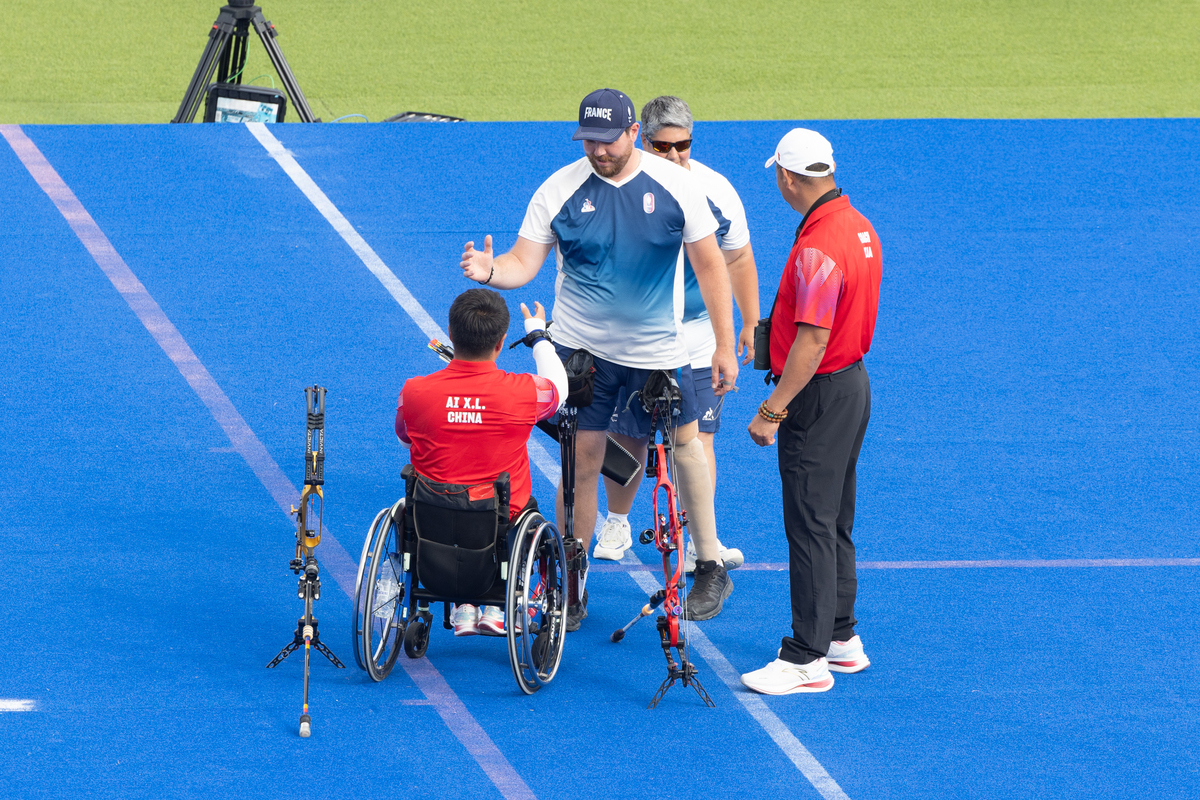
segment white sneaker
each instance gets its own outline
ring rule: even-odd
[[[499,606],[484,606],[478,621],[478,633],[490,636],[504,636],[506,632],[505,629],[505,613]]]
[[[856,673],[862,671],[870,665],[870,661],[865,654],[860,636],[856,635],[846,642],[833,641],[830,645],[827,658],[829,670],[833,672],[846,673]]]
[[[622,522],[610,517],[605,522],[600,532],[593,553],[593,558],[617,561],[621,560],[626,550],[632,546],[631,529],[628,522]]]
[[[823,692],[829,690],[834,684],[834,679],[829,670],[827,660],[823,657],[807,664],[799,665],[778,658],[765,667],[741,676],[741,682],[750,689],[763,694],[776,695]]]
[[[479,610],[475,606],[467,604],[456,605],[451,617],[455,636],[469,636],[478,634]]]
[[[736,569],[744,564],[744,554],[737,548],[727,548],[718,541],[719,554],[727,572]],[[684,568],[686,574],[694,574],[697,557],[694,543],[689,536],[685,552]]]

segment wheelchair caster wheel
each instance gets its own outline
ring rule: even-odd
[[[428,622],[424,618],[417,616],[409,622],[404,632],[403,645],[405,654],[412,659],[422,658],[426,653],[429,641],[430,629]]]

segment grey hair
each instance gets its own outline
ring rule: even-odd
[[[673,96],[661,96],[653,99],[643,106],[641,113],[641,122],[642,134],[648,138],[657,134],[663,127],[677,127],[685,129],[690,134],[693,128],[693,116],[687,103],[679,97]]]

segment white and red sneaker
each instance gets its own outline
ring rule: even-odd
[[[455,636],[469,636],[478,634],[479,611],[477,607],[467,604],[456,605],[451,617]]]
[[[831,672],[848,673],[856,673],[865,669],[870,665],[870,661],[865,654],[860,636],[856,635],[846,642],[836,641],[831,642],[827,656],[828,668]]]
[[[478,633],[490,636],[503,636],[506,634],[505,625],[505,613],[500,607],[494,606],[484,606],[478,620]]]
[[[821,658],[807,664],[799,665],[778,658],[765,667],[741,676],[741,682],[752,690],[763,694],[778,695],[797,693],[812,693],[828,691],[834,684],[834,677],[829,671],[826,659]]]

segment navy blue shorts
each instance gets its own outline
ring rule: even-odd
[[[649,436],[651,423],[650,416],[641,406],[639,398],[629,402],[630,396],[643,388],[652,370],[621,366],[594,355],[595,385],[592,405],[578,410],[577,423],[579,430],[608,431],[613,418],[619,414],[626,418],[624,429],[615,431],[634,438],[645,438]],[[682,396],[681,413],[676,419],[676,427],[698,419],[694,392],[690,390],[692,379],[690,366],[675,370],[669,370],[680,384]],[[565,362],[572,352],[572,348],[554,344],[558,355]],[[625,414],[626,404],[630,407]]]
[[[686,367],[679,370],[681,377],[680,384],[684,404],[699,422],[699,431],[715,434],[719,430],[720,416],[723,398],[715,396],[711,386],[711,367],[696,369]],[[622,404],[617,412],[611,417],[608,431],[634,438],[644,438],[648,432],[638,434],[638,424],[632,413],[632,408],[626,412]]]
[[[692,369],[691,373],[700,431],[714,434],[718,432],[720,427],[720,418],[723,404],[724,396],[719,397],[715,395],[711,384],[712,368],[707,367],[700,369]]]

